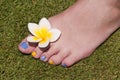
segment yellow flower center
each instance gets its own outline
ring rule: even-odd
[[[33,38],[34,42],[35,41],[39,39],[40,38],[34,37]]]
[[[35,34],[37,35],[35,39],[36,40],[37,39],[41,39],[41,42],[45,42],[49,39],[51,38],[52,34],[53,33],[50,33],[48,28],[46,27],[42,27],[42,28],[35,30]]]

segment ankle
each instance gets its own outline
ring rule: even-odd
[[[118,9],[120,12],[120,0],[100,0],[98,1],[102,2],[106,4],[106,6],[108,6]],[[97,1],[99,0],[95,0],[93,1]]]
[[[120,26],[120,0],[101,0],[97,1],[99,0],[93,0],[97,2],[96,3],[102,4],[99,6],[104,6],[103,12],[106,6],[106,10],[108,10],[108,15],[112,17],[110,17],[112,23],[112,20],[117,26],[118,29]]]

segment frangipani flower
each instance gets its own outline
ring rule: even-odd
[[[34,43],[38,43],[38,45],[40,48],[44,48],[48,46],[50,42],[54,42],[55,41],[60,37],[61,33],[61,31],[55,28],[51,28],[51,24],[50,23],[46,18],[42,18],[39,23],[39,24],[32,23],[28,23],[28,28],[32,35],[32,36],[27,37],[27,41],[30,42]]]

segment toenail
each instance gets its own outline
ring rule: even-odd
[[[49,64],[53,64],[55,63],[51,60],[49,60]]]
[[[41,59],[43,61],[45,61],[46,57],[47,56],[41,56],[40,60]]]
[[[31,56],[32,55],[34,58],[36,56],[36,52],[32,52]]]
[[[66,68],[68,66],[66,64],[62,64],[62,66]]]
[[[28,47],[28,46],[27,42],[22,42],[20,45],[23,49],[27,49]]]

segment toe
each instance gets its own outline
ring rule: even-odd
[[[78,55],[76,54],[72,54],[68,56],[63,60],[61,65],[64,67],[68,67],[74,64],[79,61],[79,60],[83,58],[83,56],[79,54]]]
[[[36,48],[37,44],[29,43],[27,42],[26,37],[18,46],[19,50],[23,53],[29,54],[30,53]]]
[[[40,58],[40,57],[43,52],[39,47],[36,47],[32,53],[31,52],[32,57],[36,58],[36,59]]]
[[[48,62],[50,63],[48,64],[53,64],[57,65],[61,63],[63,59],[67,57],[70,53],[69,52],[64,50],[60,50],[60,52],[58,54],[54,55],[51,57],[50,58]]]
[[[41,56],[40,58],[42,61],[46,61],[53,55],[57,54],[59,51],[59,49],[54,46],[51,46],[48,51],[44,52]]]

